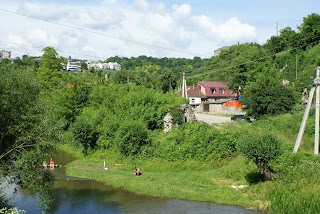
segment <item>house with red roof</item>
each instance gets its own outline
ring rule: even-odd
[[[239,102],[237,102],[237,93],[234,93],[232,90],[228,89],[228,82],[203,81],[201,81],[195,86],[187,86],[185,92],[184,97],[187,97],[189,100],[189,104],[193,106],[195,108],[201,105],[207,104],[211,104],[211,109],[214,105],[218,105],[220,109],[223,105],[226,106],[234,106],[238,108],[242,108],[240,107],[239,106]],[[179,90],[179,92],[182,96],[182,90]]]
[[[201,92],[208,101],[213,101],[223,99],[237,99],[237,93],[233,93],[231,89],[230,91],[228,88],[228,82],[221,82],[207,81],[202,81],[197,84],[200,86],[200,90]]]

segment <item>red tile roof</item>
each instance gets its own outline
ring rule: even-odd
[[[233,97],[237,97],[237,94],[228,89],[228,82],[215,82],[211,81],[205,82],[203,81],[198,83],[202,94],[209,98],[220,98]],[[216,88],[216,93],[214,94],[212,93],[212,89]],[[224,89],[224,94],[220,93],[220,89]]]
[[[197,86],[187,86],[187,93],[188,97],[192,97],[211,98],[228,98],[233,97],[233,98],[237,97],[237,94],[232,92],[231,90],[228,90],[228,82],[216,82],[210,81],[206,82],[202,81],[203,82],[199,82]],[[212,89],[214,88],[216,89],[216,93],[214,94],[212,94]],[[224,94],[220,94],[220,89],[224,89]],[[178,90],[179,94],[182,95],[182,90]]]

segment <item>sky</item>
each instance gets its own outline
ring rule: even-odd
[[[162,57],[191,58],[195,57],[210,58],[218,48],[249,42],[255,42],[262,45],[272,36],[276,36],[280,30],[286,27],[290,27],[294,30],[303,23],[303,18],[313,13],[320,14],[320,1],[314,0],[187,0],[89,0],[0,0],[0,15],[1,19],[0,36],[0,49],[11,51],[13,57],[20,57],[25,54],[36,56],[42,55],[42,48],[49,46],[54,47],[60,56],[82,59],[103,60],[113,56],[128,57],[137,57],[143,55],[162,58]]]

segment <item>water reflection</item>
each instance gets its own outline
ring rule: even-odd
[[[258,212],[239,207],[231,206],[218,205],[211,203],[168,199],[164,199],[153,197],[137,195],[126,191],[107,186],[102,183],[93,181],[66,176],[64,166],[73,158],[58,150],[53,157],[57,163],[63,166],[55,169],[51,171],[54,172],[56,179],[54,183],[50,198],[52,202],[46,212],[50,214],[60,214],[73,213],[82,214],[93,213],[136,214],[148,214],[153,213],[157,214],[178,213],[190,214],[197,213],[209,214],[213,213],[226,214],[257,214]],[[35,197],[30,191],[11,184],[7,190],[7,196],[12,198],[11,202],[19,209],[23,209],[29,214],[41,214],[42,210],[38,207],[39,198]]]
[[[259,213],[254,211],[245,209],[240,207],[217,205],[212,203],[165,199],[138,195],[110,187],[98,182],[83,180],[56,180],[52,192],[53,202],[47,212],[48,213],[62,214],[69,213],[87,214],[88,213],[113,213],[117,214],[128,213],[132,214],[139,213],[157,213],[161,214],[174,213],[207,213],[250,214]],[[33,214],[42,213],[37,204],[39,198],[35,198],[29,191],[18,188],[17,193],[13,199],[13,201],[19,209],[22,209]],[[15,187],[13,186],[9,188],[13,191]]]

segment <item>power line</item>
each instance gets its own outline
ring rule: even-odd
[[[121,40],[127,42],[133,43],[145,46],[154,48],[159,49],[175,52],[182,53],[194,56],[201,56],[209,58],[213,56],[208,56],[200,54],[173,49],[166,47],[159,46],[146,43],[138,41],[136,41],[124,38],[106,34],[97,32],[82,28],[68,25],[55,22],[39,18],[27,15],[12,11],[0,8],[0,12],[1,11],[9,13],[16,15],[22,16],[28,18],[38,20],[56,25],[64,27],[71,28],[77,30],[94,34],[106,37]]]
[[[242,63],[227,67],[221,69],[215,70],[209,72],[198,74],[197,75],[189,76],[188,79],[191,79],[200,76],[212,73],[226,70],[232,68],[242,65],[249,64],[247,63],[252,63],[258,61],[268,58],[270,58],[278,54],[276,53],[271,55],[259,58],[255,60],[247,61]],[[307,46],[308,46],[312,44],[319,43],[320,41],[320,40],[318,40],[313,42],[291,49],[294,50]],[[219,65],[227,62],[234,61],[236,60],[234,58],[233,60],[225,61],[218,64],[216,65]]]
[[[156,48],[172,51],[188,54],[201,56],[205,56],[203,55],[197,54],[189,52],[186,52],[178,50],[168,48],[149,44],[132,40],[130,40],[123,38],[105,34],[85,29],[64,24],[58,23],[35,17],[23,14],[0,8],[0,11],[2,11],[29,18],[42,21],[61,26],[78,30],[95,34],[102,36],[108,37],[125,41],[151,47]],[[59,50],[57,50],[57,51],[65,53],[78,55],[91,57],[98,58],[104,58],[102,57],[76,53]],[[41,48],[33,46],[14,43],[2,41],[0,41],[0,42],[4,43],[8,43],[25,46],[36,48]],[[252,61],[248,61],[244,63],[238,64],[239,65],[244,64],[255,61],[270,57],[275,55],[274,53],[273,55],[265,57]],[[208,72],[201,74],[195,75],[190,78],[195,77],[214,72],[214,71],[210,71],[212,72]],[[282,46],[284,47],[288,45],[288,44],[292,44],[294,42],[289,42],[286,44],[282,44],[281,46],[277,46],[280,48]],[[222,69],[216,71],[220,71],[224,70],[235,67],[233,66]],[[234,59],[222,62],[221,63],[221,64],[224,63],[234,61]],[[302,41],[306,39],[301,39],[301,41]],[[219,64],[215,64],[219,66],[220,63]],[[293,48],[296,49],[298,48]]]

